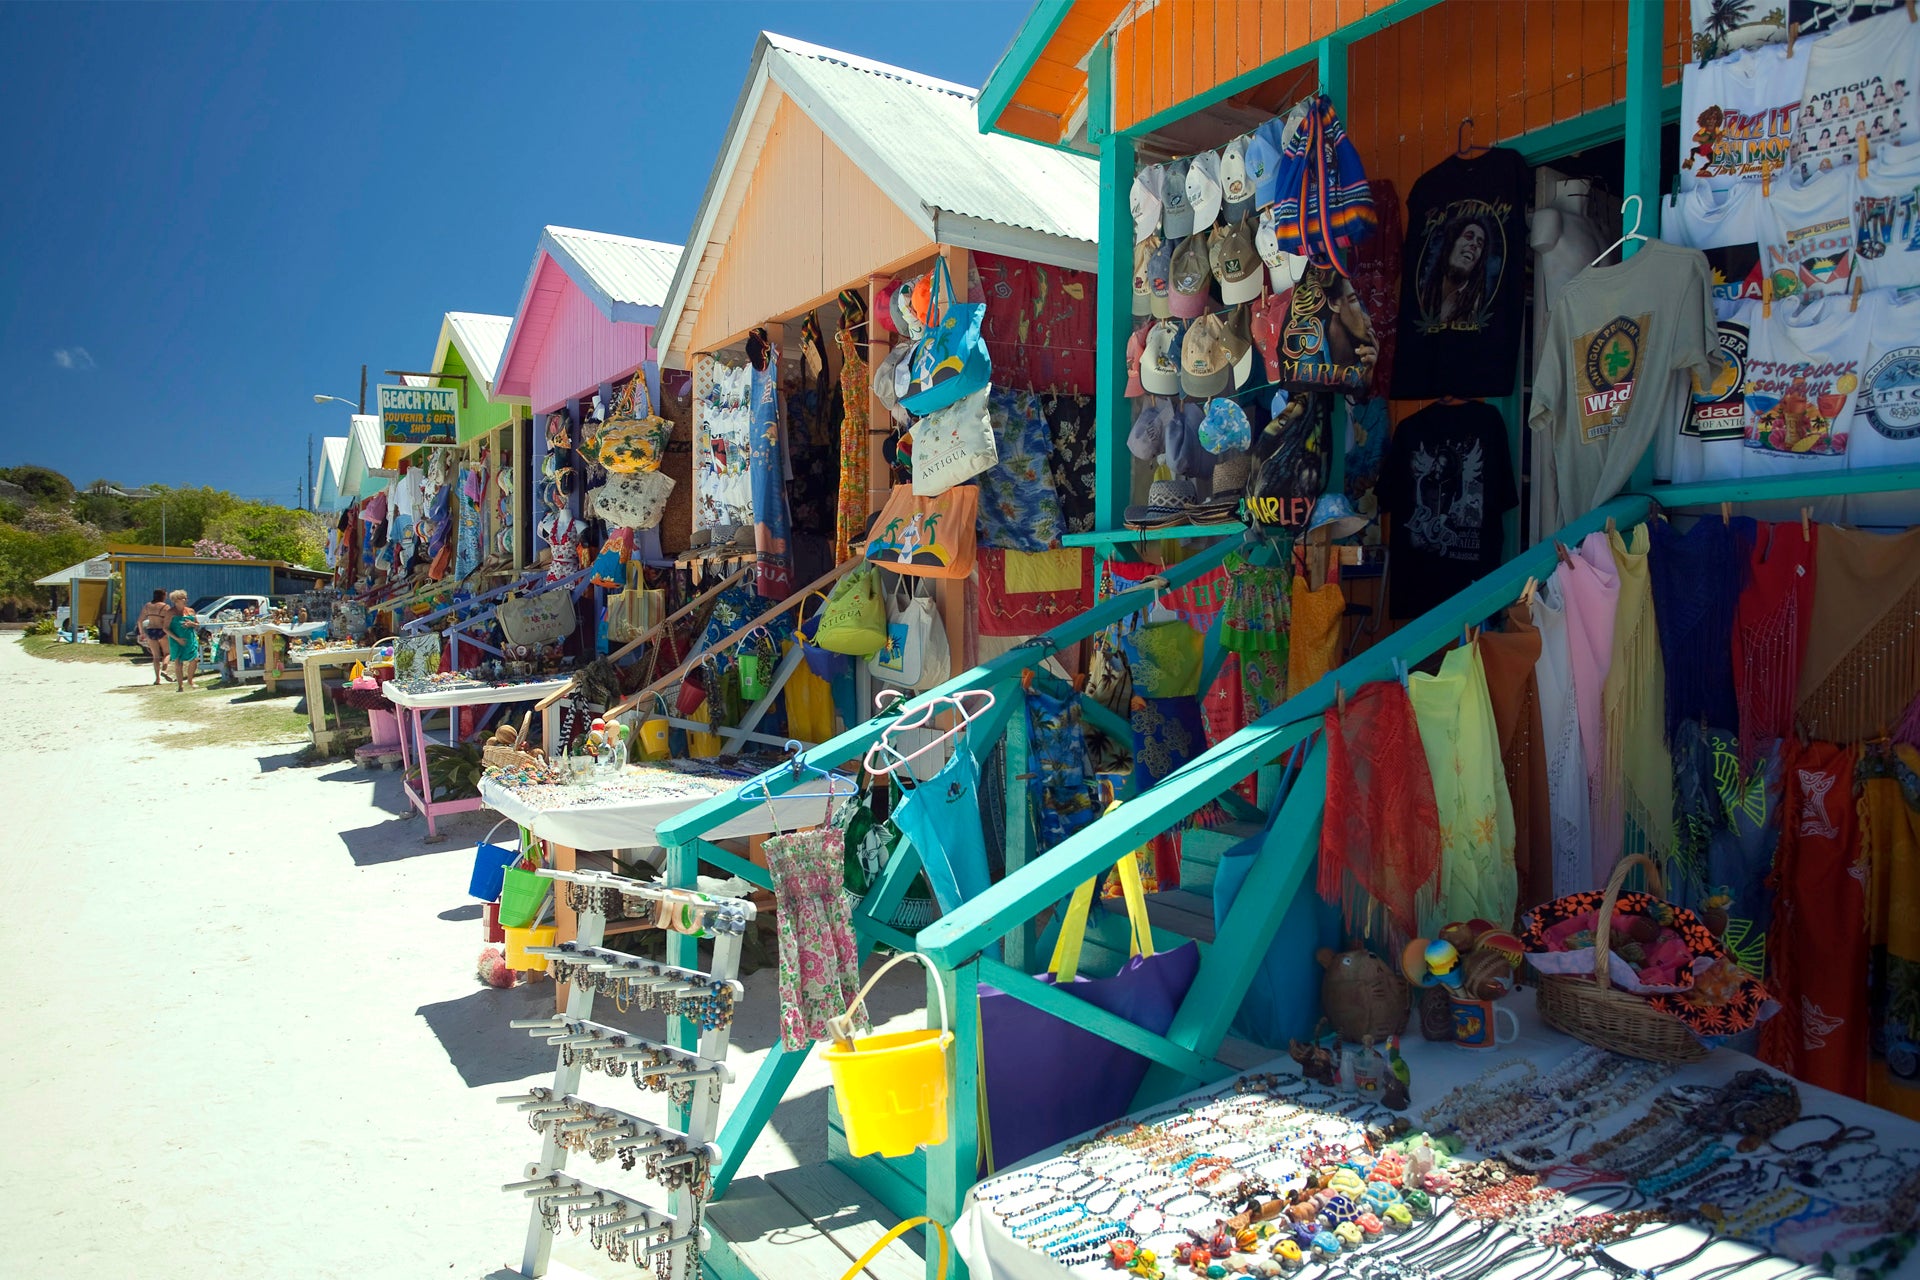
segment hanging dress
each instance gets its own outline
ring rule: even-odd
[[[1649,566],[1659,644],[1664,669],[1665,733],[1670,740],[1683,721],[1698,720],[1716,729],[1734,732],[1738,724],[1732,660],[1735,614],[1749,569],[1756,526],[1750,518],[1701,518],[1683,535],[1664,519],[1649,520],[1651,547]]]
[[[1424,932],[1449,921],[1485,918],[1506,929],[1514,926],[1517,904],[1513,814],[1500,758],[1498,737],[1479,651],[1471,646],[1447,652],[1438,675],[1416,673],[1410,677],[1410,694],[1435,793],[1442,853],[1437,911],[1421,921]]]
[[[1614,626],[1620,587],[1618,574],[1604,533],[1596,532],[1588,536],[1554,575],[1565,605],[1569,654],[1573,678],[1588,806],[1587,830],[1594,879],[1602,883],[1620,854],[1618,825],[1604,807],[1603,770],[1606,755],[1603,691],[1613,659]]]
[[[845,852],[842,832],[830,826],[771,835],[763,843],[776,901],[781,1040],[788,1052],[805,1048],[810,1041],[828,1038],[827,1019],[844,1014],[853,1004],[859,988],[859,954],[846,899],[843,894]],[[866,1019],[863,1008],[855,1011],[856,1021],[864,1027]]]
[[[1329,581],[1316,590],[1310,588],[1306,574],[1298,574],[1292,585],[1291,624],[1288,636],[1288,688],[1293,691],[1303,690],[1323,677],[1337,665],[1346,601],[1339,582]]]
[[[843,357],[839,377],[844,407],[841,423],[835,564],[850,560],[852,544],[863,540],[868,519],[870,442],[868,438],[870,381],[868,366],[860,354],[860,344],[845,327],[835,334]]]
[[[1531,606],[1531,618],[1541,637],[1541,656],[1535,668],[1544,754],[1552,853],[1552,897],[1594,890],[1598,882],[1594,876],[1585,760],[1582,747],[1571,655],[1569,651],[1568,620],[1558,575],[1538,585]]]
[[[782,601],[794,591],[790,525],[779,408],[778,385],[779,353],[764,329],[755,329],[747,342],[751,366],[749,400],[750,424],[750,480],[753,506],[756,559],[756,588],[760,597]]]
[[[1596,843],[1596,852],[1606,869],[1624,852],[1646,852],[1663,857],[1673,846],[1673,771],[1663,729],[1665,710],[1664,673],[1652,600],[1648,534],[1644,525],[1633,530],[1630,544],[1616,531],[1605,535],[1618,572],[1619,590],[1613,637],[1613,656],[1603,688],[1604,741],[1603,792],[1611,825],[1606,843]]]
[[[1515,862],[1521,905],[1530,907],[1554,896],[1551,830],[1543,733],[1536,674],[1543,643],[1531,621],[1528,606],[1515,604],[1505,612],[1505,631],[1483,631],[1476,640],[1486,675],[1515,826]]]
[[[1751,759],[1761,742],[1791,736],[1813,600],[1818,527],[1782,523],[1757,525],[1750,559],[1748,581],[1736,604],[1731,652],[1741,759]]]
[[[1870,1066],[1867,1099],[1871,1104],[1920,1120],[1920,1090],[1889,1076],[1889,1061],[1900,1061],[1909,1066],[1920,1051],[1920,751],[1908,745],[1864,747],[1856,765],[1862,857],[1867,865],[1868,933],[1872,959],[1869,983],[1870,1025],[1877,1056]]]

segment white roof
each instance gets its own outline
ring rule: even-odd
[[[1097,270],[1099,175],[1097,160],[978,129],[975,89],[771,33],[763,33],[687,245],[663,307],[657,345],[667,351],[689,307],[697,309],[696,276],[704,282],[723,253],[779,96],[765,92],[769,83],[797,105],[933,242],[973,248],[1084,270]]]
[[[104,578],[110,576],[109,556],[103,553],[35,580],[34,586],[45,587],[67,587],[74,578]]]
[[[550,254],[613,321],[651,322],[652,315],[620,314],[628,308],[658,308],[664,302],[682,252],[682,246],[618,235],[547,225],[537,248]]]
[[[332,477],[337,490],[344,472],[347,454],[348,436],[322,438],[323,466]]]
[[[512,317],[479,313],[449,312],[445,314],[433,367],[442,368],[449,345],[458,350],[469,372],[482,383],[481,390],[490,395],[512,323]]]

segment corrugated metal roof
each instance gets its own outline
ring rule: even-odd
[[[544,228],[541,244],[589,295],[594,295],[612,320],[644,319],[617,314],[622,306],[657,308],[664,302],[682,251],[682,246],[630,237],[554,226]]]
[[[482,382],[486,393],[491,393],[513,321],[512,317],[477,313],[449,312],[444,314],[443,339],[450,337],[459,350],[469,372]],[[436,368],[444,359],[444,348],[436,357]]]
[[[901,198],[869,161],[888,169],[925,208],[1089,242],[1097,240],[1099,189],[1098,161],[979,130],[974,89],[767,32],[770,74],[888,193]]]
[[[34,585],[41,587],[67,587],[73,578],[100,579],[111,576],[108,556],[103,553],[35,580]]]
[[[337,489],[345,469],[348,443],[348,437],[326,437],[322,439],[323,464],[331,475]]]

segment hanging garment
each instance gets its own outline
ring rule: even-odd
[[[1169,697],[1136,696],[1132,715],[1135,794],[1142,794],[1207,749],[1199,697],[1192,695]],[[1211,826],[1221,818],[1217,802],[1212,802],[1181,822],[1174,830],[1154,836],[1151,843],[1155,878],[1163,891],[1180,887],[1180,833],[1190,826]]]
[[[761,598],[784,600],[794,589],[789,517],[777,390],[779,353],[763,329],[755,329],[747,342],[751,365],[749,403],[750,423],[750,472],[756,556],[756,587]]]
[[[1588,803],[1587,829],[1594,883],[1603,883],[1620,853],[1617,827],[1602,810],[1603,770],[1606,754],[1603,694],[1614,654],[1614,630],[1620,590],[1619,576],[1605,534],[1596,532],[1588,536],[1554,575],[1564,600],[1568,639]]]
[[[980,545],[1033,553],[1043,552],[1058,545],[1062,528],[1062,517],[1050,465],[1052,444],[1039,397],[1030,392],[995,388],[987,397],[987,413],[996,441],[998,461],[978,476],[979,496],[978,520]]]
[[[841,425],[835,549],[835,564],[851,559],[851,546],[864,538],[868,515],[870,445],[868,438],[870,382],[868,365],[861,356],[859,343],[851,332],[844,328],[835,333],[843,358],[839,376],[843,406]]]
[[[1166,699],[1198,696],[1205,638],[1181,621],[1142,624],[1119,632],[1119,640],[1131,671],[1135,692],[1146,699]]]
[[[1483,665],[1476,647],[1449,650],[1437,675],[1415,673],[1410,680],[1411,699],[1435,794],[1442,854],[1437,912],[1421,920],[1423,933],[1449,921],[1484,918],[1505,929],[1514,925],[1517,906],[1517,882],[1514,861],[1514,818],[1501,764],[1498,739]]]
[[[1222,561],[1227,574],[1227,596],[1219,640],[1221,647],[1236,653],[1279,652],[1284,663],[1290,640],[1290,585],[1293,575],[1291,539],[1277,533],[1276,538],[1281,544],[1279,562],[1271,566],[1255,566],[1234,551]]]
[[[1249,723],[1244,685],[1240,667],[1241,655],[1226,652],[1223,656],[1215,682],[1202,698],[1201,707],[1207,746],[1210,750]],[[1233,790],[1250,804],[1258,804],[1258,774],[1251,774],[1234,785]]]
[[[1384,934],[1397,946],[1418,932],[1420,921],[1434,918],[1442,860],[1441,830],[1434,785],[1409,693],[1395,680],[1367,684],[1348,700],[1344,711],[1331,707],[1325,712],[1328,794],[1320,841],[1317,888],[1323,899],[1341,906],[1347,930],[1378,938]],[[1377,929],[1376,907],[1389,929]]]
[[[1596,855],[1608,868],[1624,852],[1663,853],[1672,846],[1673,802],[1673,768],[1663,732],[1665,693],[1649,566],[1649,536],[1644,525],[1633,530],[1631,543],[1615,531],[1607,535],[1621,583],[1613,637],[1613,657],[1603,690],[1605,762],[1602,774],[1606,809],[1611,825],[1604,842],[1596,839]]]
[[[1868,933],[1871,952],[1869,999],[1871,1039],[1877,1056],[1870,1066],[1867,1099],[1874,1105],[1920,1120],[1920,1090],[1912,1087],[1911,1067],[1920,1048],[1920,751],[1905,745],[1886,747],[1875,745],[1864,748],[1856,764],[1861,854],[1867,866]],[[1889,1069],[1895,1064],[1906,1069],[1904,1078],[1894,1078]]]
[[[1650,520],[1651,555],[1649,569],[1665,683],[1665,733],[1670,739],[1682,721],[1697,720],[1731,733],[1739,723],[1732,668],[1733,631],[1738,603],[1749,568],[1756,529],[1755,521],[1744,517],[1731,521],[1703,517],[1683,536],[1665,519]]]
[[[1740,759],[1751,759],[1761,742],[1792,735],[1800,677],[1812,615],[1818,526],[1782,523],[1757,525],[1747,584],[1737,603],[1733,635],[1732,656],[1740,739]]]
[[[786,434],[792,474],[788,482],[789,512],[792,534],[832,540],[838,532],[841,431],[843,416],[837,387],[830,388],[824,375],[818,379],[789,379],[781,397],[785,408]]]
[[[1288,685],[1291,690],[1302,690],[1322,678],[1338,664],[1346,602],[1340,585],[1333,581],[1326,582],[1317,590],[1310,590],[1306,576],[1295,576],[1292,588],[1291,623],[1287,637]]]
[[[782,690],[788,733],[803,743],[819,744],[835,736],[836,717],[831,684],[818,676],[804,660],[794,668]]]
[[[1250,652],[1239,655],[1241,681],[1245,710],[1249,721],[1260,718],[1284,703],[1289,696],[1287,678],[1287,652],[1283,649],[1278,651]]]
[[[1767,939],[1769,988],[1781,1005],[1781,1013],[1762,1028],[1759,1057],[1798,1079],[1861,1100],[1867,1093],[1869,1024],[1866,980],[1870,965],[1858,815],[1853,797],[1856,749],[1822,741],[1804,745],[1789,739],[1784,764],[1784,802],[1780,844],[1774,867],[1775,924]]]
[[[1501,760],[1515,823],[1515,863],[1521,907],[1531,906],[1554,896],[1552,841],[1548,780],[1536,672],[1542,653],[1541,636],[1532,624],[1528,605],[1515,604],[1506,611],[1506,631],[1483,631],[1477,640],[1499,739]]]
[[[1087,739],[1081,720],[1077,694],[1059,698],[1036,686],[1027,692],[1029,785],[1038,837],[1036,853],[1045,852],[1096,819],[1105,807],[1104,788],[1090,769]]]
[[[1540,633],[1541,655],[1535,669],[1551,835],[1552,895],[1557,897],[1590,890],[1599,885],[1594,873],[1585,758],[1582,748],[1567,613],[1558,575],[1537,586],[1531,608],[1531,620]]]
[[[894,823],[920,854],[923,870],[942,913],[951,913],[990,885],[979,797],[980,766],[964,734],[952,739],[952,756],[932,778],[911,787],[893,815]]]
[[[1764,971],[1765,943],[1774,908],[1768,880],[1778,842],[1783,780],[1781,742],[1764,743],[1759,755],[1745,761],[1736,756],[1737,742],[1732,735],[1689,720],[1676,733],[1673,746],[1674,830],[1673,857],[1668,861],[1669,897],[1701,914],[1715,928],[1738,965],[1758,977]]]
[[[1798,721],[1808,736],[1846,744],[1884,735],[1920,688],[1920,643],[1916,643],[1916,616],[1920,616],[1920,528],[1889,536],[1830,526],[1822,530],[1816,544],[1816,583],[1805,657],[1799,684]]]
[[[481,506],[479,500],[484,491],[486,473],[484,469],[466,469],[461,472],[458,496],[458,524],[453,576],[457,579],[464,579],[479,567],[482,554]]]
[[[844,1014],[854,1005],[859,986],[859,954],[848,907],[843,895],[845,850],[841,831],[825,827],[768,836],[763,845],[776,899],[781,1040],[788,1052],[805,1048],[810,1041],[828,1038],[827,1020]],[[858,1026],[866,1026],[865,1008],[853,1009]]]

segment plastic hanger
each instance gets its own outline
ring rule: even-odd
[[[969,689],[956,694],[931,697],[882,731],[878,739],[862,759],[863,767],[873,776],[896,775],[902,767],[956,738],[996,703],[996,696],[989,690]],[[911,753],[902,754],[894,744],[894,736],[905,731],[927,727],[936,713],[948,709],[957,713],[959,722]],[[883,711],[906,695],[894,690],[886,690],[875,698],[876,705]],[[977,699],[975,706],[969,707],[967,699]],[[908,777],[916,776],[908,769]]]
[[[1634,217],[1631,227],[1624,231],[1621,237],[1605,249],[1590,263],[1590,267],[1599,265],[1617,248],[1624,246],[1629,241],[1645,242],[1650,238],[1639,230],[1644,210],[1644,200],[1638,193],[1626,197],[1622,207],[1623,223],[1626,204],[1632,204],[1634,208]]]
[[[810,791],[789,790],[781,793],[781,798],[790,800],[814,798],[822,798],[827,802],[822,821],[823,825],[830,820],[833,801],[853,795],[855,789],[850,780],[805,761],[801,755],[802,745],[796,740],[788,740],[785,746],[790,760],[749,781],[741,788],[740,797],[743,801],[761,800],[766,804],[776,832],[781,829],[773,803],[774,797],[767,787],[767,778],[778,776],[783,769],[796,779],[812,777],[826,779],[826,789]],[[838,783],[846,783],[845,789],[840,789]]]
[[[1464,159],[1491,151],[1491,147],[1475,145],[1470,142],[1472,125],[1476,122],[1470,114],[1461,120],[1457,129],[1457,138],[1456,157]]]

